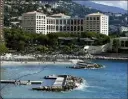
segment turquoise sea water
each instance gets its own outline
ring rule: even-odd
[[[38,91],[34,91],[30,89],[35,86],[28,85],[30,86],[25,86],[7,85],[1,84],[1,88],[4,88],[1,90],[1,94],[3,98],[25,98],[23,99],[29,98],[33,98],[37,99],[42,98],[107,98],[111,99],[116,98],[122,99],[127,98],[127,78],[128,62],[126,61],[120,61],[102,60],[94,60],[94,62],[99,63],[106,66],[104,67],[106,68],[90,70],[86,69],[81,69],[75,70],[77,69],[70,69],[65,67],[71,65],[63,65],[65,64],[60,65],[62,66],[53,64],[54,65],[44,65],[47,67],[41,66],[2,66],[1,69],[1,79],[14,79],[20,77],[21,77],[20,80],[42,80],[44,76],[50,75],[53,74],[67,74],[76,76],[81,77],[85,79],[84,84],[80,87],[72,91],[64,92],[52,92]],[[22,76],[25,75],[27,76]]]

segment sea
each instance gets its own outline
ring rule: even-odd
[[[63,64],[59,65],[55,64],[43,65],[17,66],[12,66],[10,63],[10,66],[1,66],[1,79],[4,80],[15,80],[13,79],[22,80],[43,80],[43,77],[46,76],[54,74],[57,75],[61,74],[72,75],[78,77],[82,77],[84,80],[83,84],[82,84],[77,88],[71,91],[61,92],[52,92],[40,91],[36,91],[32,90],[33,87],[37,87],[40,85],[21,85],[5,84],[1,84],[1,95],[3,99],[9,98],[14,99],[14,98],[18,99],[22,98],[23,99],[28,99],[26,98],[32,99],[53,98],[57,99],[55,98],[88,98],[92,99],[95,98],[99,98],[103,99],[106,98],[111,99],[115,98],[122,99],[127,99],[128,93],[128,87],[127,89],[128,83],[128,71],[127,73],[128,67],[128,63],[127,61],[107,60],[91,60],[91,61],[96,63],[101,64],[105,67],[104,68],[96,69],[77,69],[65,68],[68,66],[73,66],[74,64],[71,65],[67,64]]]

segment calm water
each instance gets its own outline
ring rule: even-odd
[[[44,76],[54,74],[66,74],[73,75],[84,78],[85,80],[84,84],[79,88],[72,91],[66,92],[51,92],[35,91],[31,90],[32,87],[36,87],[34,86],[24,86],[8,85],[4,86],[2,83],[1,88],[4,87],[1,92],[3,98],[37,98],[35,99],[40,98],[110,98],[110,99],[114,98],[118,98],[122,99],[123,98],[127,98],[127,70],[128,66],[126,61],[116,61],[100,60],[96,60],[93,62],[99,63],[106,66],[105,68],[94,70],[78,70],[66,68],[64,68],[68,65],[47,65],[47,67],[45,69],[44,66],[24,66],[20,67],[16,66],[2,66],[1,71],[1,79],[15,79],[19,77],[22,77],[19,79],[24,80],[42,80]],[[22,76],[25,75],[27,76]]]

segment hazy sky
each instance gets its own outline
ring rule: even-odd
[[[127,10],[128,10],[128,1],[126,0],[93,0],[95,1],[91,0],[94,2],[106,5],[119,7],[124,9]]]

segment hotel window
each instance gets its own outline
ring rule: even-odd
[[[68,32],[70,29],[70,27],[68,25],[67,28]]]
[[[60,24],[62,24],[62,20],[60,20]]]
[[[77,30],[79,31],[80,30],[80,26],[78,26]]]
[[[128,47],[128,41],[125,41],[125,47]]]
[[[56,20],[56,24],[59,24],[58,20]]]
[[[63,30],[61,25],[60,27],[60,31],[62,31]]]
[[[97,17],[97,20],[99,20],[99,17]]]
[[[74,26],[74,31],[76,31],[76,26]]]
[[[80,24],[80,20],[78,20],[78,24]]]
[[[94,20],[96,20],[95,16],[93,19]]]
[[[125,42],[123,41],[121,41],[121,47],[124,47],[125,46]]]
[[[76,20],[74,20],[74,25],[76,25]]]
[[[67,22],[70,26],[70,20],[67,20]]]
[[[92,17],[90,17],[90,20],[92,20]]]
[[[66,20],[63,20],[64,24],[66,24]]]
[[[71,26],[71,31],[73,31],[73,26]]]
[[[87,19],[88,20],[89,20],[88,16]]]
[[[83,20],[81,20],[81,24],[83,24]]]
[[[71,25],[73,25],[73,20],[71,20]]]
[[[64,31],[66,31],[66,26],[64,26]]]

